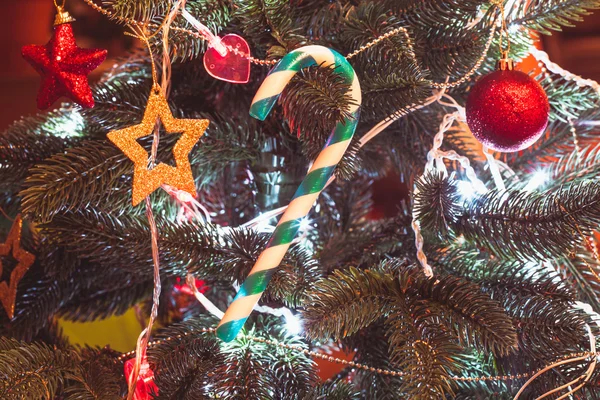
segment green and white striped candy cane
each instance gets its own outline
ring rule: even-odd
[[[224,315],[216,331],[218,337],[227,343],[236,337],[255,306],[298,232],[301,220],[308,214],[345,152],[353,136],[358,123],[361,98],[360,84],[354,70],[347,60],[337,52],[322,46],[313,45],[300,48],[289,53],[272,69],[259,89],[251,105],[250,114],[261,121],[265,119],[277,101],[283,90],[292,77],[303,68],[316,65],[332,68],[351,86],[351,96],[355,103],[349,107],[349,117],[335,126],[325,145],[300,185],[273,233],[267,247],[261,254]]]

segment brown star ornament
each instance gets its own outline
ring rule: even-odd
[[[206,130],[209,124],[209,120],[192,119],[178,119],[174,118],[165,97],[155,88],[151,93],[145,110],[143,119],[140,124],[108,133],[108,139],[118,147],[134,164],[133,190],[132,201],[134,206],[138,205],[143,199],[164,184],[169,185],[194,195],[196,190],[189,159],[189,153]],[[149,170],[149,154],[137,141],[137,139],[150,135],[153,131],[159,119],[167,133],[182,133],[181,137],[174,146],[173,151],[175,167],[162,163]]]
[[[9,318],[12,319],[14,315],[17,287],[20,281],[34,262],[36,257],[21,247],[22,220],[20,215],[18,215],[12,226],[5,243],[0,244],[0,257],[12,256],[18,263],[11,273],[8,283],[4,281],[0,282],[0,300]],[[0,276],[2,275],[3,269],[2,261],[0,258]]]

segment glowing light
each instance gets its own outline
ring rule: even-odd
[[[83,130],[85,126],[85,122],[82,116],[78,111],[73,109],[70,113],[58,118],[51,119],[43,124],[43,128],[52,131],[54,136],[62,138],[74,137],[81,136]]]
[[[284,313],[284,317],[286,321],[285,327],[288,334],[291,335],[297,335],[301,333],[302,329],[302,322],[298,317],[287,310],[288,312]]]
[[[299,227],[299,231],[301,232],[305,232],[310,229],[312,228],[312,222],[307,216],[300,221]]]
[[[177,199],[182,202],[187,203],[193,202],[194,198],[191,194],[187,192],[182,190],[178,190],[177,193]]]
[[[526,191],[533,191],[541,187],[549,181],[550,177],[548,172],[543,170],[536,170],[531,177],[528,183],[523,190]]]
[[[260,305],[256,305],[254,310],[258,312],[265,313],[279,317],[283,317],[285,320],[285,327],[287,334],[291,336],[298,335],[302,330],[302,321],[287,308],[283,307],[279,308],[272,308],[268,306]],[[234,288],[236,291],[240,290],[238,286],[234,284]]]
[[[477,191],[473,184],[468,181],[461,180],[457,180],[459,181],[456,181],[456,185],[458,192],[459,195],[463,201],[471,199],[477,195]]]

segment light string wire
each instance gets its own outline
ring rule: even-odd
[[[129,378],[127,400],[132,400],[134,396],[138,378],[142,365],[146,360],[146,352],[152,333],[153,325],[157,317],[161,291],[160,268],[160,259],[158,243],[158,230],[152,209],[152,204],[149,196],[145,200],[146,216],[150,227],[153,268],[153,301],[149,320],[147,326],[139,335],[136,344],[137,353],[134,366]],[[173,21],[180,6],[185,3],[185,0],[178,0],[175,4],[173,10],[151,36],[145,34],[146,29],[134,24],[130,26],[134,34],[126,33],[143,41],[148,48],[151,64],[153,84],[152,91],[161,93],[166,99],[168,95],[171,72],[170,63],[168,52],[163,52],[162,67],[162,85],[158,84],[157,72],[151,47],[149,40],[162,30],[165,35],[164,46],[168,46],[168,33],[169,27]],[[157,155],[160,138],[160,126],[157,120],[153,133],[153,142],[148,163],[149,169],[154,166]]]
[[[433,171],[442,172],[443,176],[447,178],[448,174],[443,159],[458,161],[465,171],[467,177],[478,192],[486,193],[487,189],[483,183],[478,178],[468,158],[460,155],[454,151],[440,151],[443,141],[444,133],[450,129],[455,121],[466,122],[465,109],[451,97],[445,93],[445,89],[451,85],[445,84],[435,100],[442,105],[456,109],[456,111],[445,115],[434,138],[432,146],[427,155],[427,161],[423,173],[419,179],[423,179],[427,174]],[[415,246],[417,250],[417,258],[423,269],[424,274],[429,278],[433,278],[433,268],[428,264],[427,257],[423,250],[424,242],[416,210],[416,204],[413,203],[411,227],[415,235]],[[510,41],[506,25],[503,0],[493,0],[492,4],[499,8],[501,21],[500,38],[500,50],[503,58],[507,58],[510,47]],[[489,152],[488,148],[484,146],[482,151],[486,158],[496,186],[499,190],[504,190],[505,186],[494,157]],[[486,44],[485,50],[475,66],[469,73],[476,71],[489,50],[494,37],[495,27],[498,22],[494,19],[490,36]],[[420,193],[416,184],[413,190],[413,200]],[[502,35],[506,35],[507,51],[503,49]],[[442,101],[444,97],[447,101]]]
[[[447,151],[440,150],[443,143],[444,135],[453,125],[457,121],[465,122],[465,109],[460,105],[450,96],[442,90],[437,95],[437,102],[444,106],[453,108],[457,111],[444,115],[438,131],[434,137],[432,147],[427,155],[427,161],[423,173],[419,179],[423,179],[428,173],[436,171],[441,172],[445,178],[449,175],[443,160],[445,159],[458,162],[465,171],[467,177],[477,192],[485,193],[487,189],[482,181],[477,176],[467,157],[460,155],[453,150]],[[417,205],[413,203],[412,212],[412,218],[411,227],[415,235],[415,246],[417,250],[417,259],[421,265],[426,276],[433,279],[433,272],[432,267],[428,264],[427,257],[423,250],[424,244],[424,239],[422,235],[419,221],[417,217]],[[413,190],[413,200],[417,197],[420,192],[416,184]]]
[[[158,314],[158,306],[161,290],[159,253],[158,246],[158,233],[156,223],[153,215],[151,202],[148,196],[145,200],[145,210],[150,229],[152,254],[154,283],[153,288],[153,302],[150,317],[146,328],[142,330],[136,342],[136,349],[137,349],[135,361],[131,374],[128,378],[128,391],[127,400],[132,400],[135,393],[138,378],[142,365],[145,360],[147,347],[150,340],[153,324]],[[154,61],[149,40],[142,28],[132,26],[131,28],[134,34],[126,32],[127,35],[135,37],[141,40],[147,45],[150,56],[153,84],[152,91],[155,92],[159,90],[156,67]],[[153,132],[153,140],[154,140],[149,159],[149,167],[153,166],[156,158],[158,147],[153,144],[159,141],[159,130],[157,125]],[[151,37],[158,32],[155,32]]]
[[[553,73],[559,75],[567,81],[573,81],[580,87],[589,87],[593,89],[597,94],[600,98],[600,84],[593,80],[589,79],[585,79],[578,75],[572,73],[564,69],[557,64],[551,61],[547,53],[532,46],[529,50],[530,54],[532,54],[537,61],[543,63],[546,68]]]

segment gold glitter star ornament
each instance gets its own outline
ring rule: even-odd
[[[20,214],[15,220],[12,226],[5,243],[0,243],[0,277],[2,276],[3,268],[1,257],[7,257],[12,256],[17,262],[17,264],[11,273],[8,282],[4,281],[0,281],[0,300],[9,318],[12,319],[14,315],[17,287],[20,281],[34,262],[36,257],[21,247],[22,220]]]
[[[210,120],[188,119],[177,119],[173,117],[167,101],[156,87],[151,92],[144,114],[143,120],[140,124],[108,133],[108,139],[118,147],[134,164],[133,190],[132,201],[134,206],[138,205],[143,199],[164,184],[169,185],[194,195],[196,190],[189,160],[189,153],[208,127]],[[182,133],[181,137],[173,148],[175,167],[161,163],[149,170],[149,154],[136,140],[152,133],[159,119],[167,133]]]

